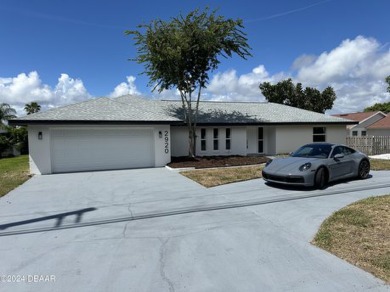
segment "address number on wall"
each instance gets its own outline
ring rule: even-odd
[[[165,144],[164,149],[165,153],[168,154],[169,152],[169,133],[168,131],[164,131],[164,146]]]

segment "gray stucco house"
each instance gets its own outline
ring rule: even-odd
[[[188,154],[188,135],[187,128],[181,117],[181,101],[147,99],[137,96],[128,95],[116,98],[98,98],[79,103],[57,108],[15,119],[10,121],[10,125],[27,125],[29,134],[30,168],[33,174],[45,174],[66,172],[166,166],[174,156],[184,156]],[[248,102],[219,102],[201,101],[198,123],[196,147],[198,156],[229,155],[256,155],[267,154],[271,155],[291,152],[304,143],[322,141],[345,143],[346,135],[345,126],[356,122],[274,103]]]

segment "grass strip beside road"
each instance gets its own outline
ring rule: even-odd
[[[6,158],[0,159],[0,198],[6,194],[15,188],[22,184],[30,178],[29,174],[28,155],[22,155],[17,157],[11,158]]]
[[[390,170],[390,160],[380,159],[370,159],[371,169],[372,170]]]
[[[385,196],[371,197],[354,203],[336,212],[324,221],[313,241],[313,244],[332,253],[341,258],[371,273],[381,279],[390,284],[390,195]]]
[[[227,167],[216,168],[210,169],[202,169],[186,171],[179,172],[183,175],[189,178],[206,187],[213,187],[225,184],[242,181],[258,178],[261,178],[261,170],[263,169],[263,165],[257,165],[255,166]]]

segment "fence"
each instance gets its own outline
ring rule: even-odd
[[[347,137],[346,141],[346,145],[362,152],[368,155],[374,155],[390,153],[390,136],[372,136],[370,137]]]

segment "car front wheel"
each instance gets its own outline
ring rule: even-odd
[[[322,167],[320,167],[317,171],[315,175],[315,187],[319,189],[323,189],[325,187],[326,183],[326,176],[325,169]]]
[[[370,170],[370,165],[369,161],[365,160],[362,160],[359,165],[358,171],[358,175],[359,179],[366,179],[368,177]]]

